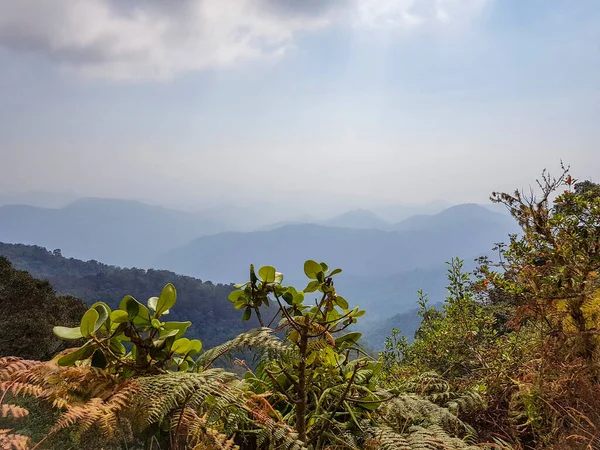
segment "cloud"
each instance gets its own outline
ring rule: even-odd
[[[468,20],[477,14],[488,0],[179,0],[175,1],[153,0],[142,2],[131,0],[0,0],[0,46],[16,52],[32,52],[42,54],[61,65],[89,76],[120,80],[139,79],[158,80],[171,78],[179,74],[251,60],[279,57],[293,47],[296,34],[329,26],[334,23],[352,24],[359,27],[376,26],[410,27]]]

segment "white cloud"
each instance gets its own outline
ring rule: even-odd
[[[167,79],[182,73],[233,64],[237,62],[281,56],[294,45],[294,36],[301,31],[309,31],[353,18],[356,25],[406,27],[467,21],[477,14],[488,0],[180,0],[172,2],[157,0],[142,2],[127,0],[0,0],[0,45],[14,51],[30,51],[44,54],[61,65],[91,76],[120,80],[135,79]]]

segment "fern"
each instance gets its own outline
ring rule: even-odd
[[[0,449],[7,450],[29,450],[29,438],[25,436],[18,434],[14,434],[10,432],[11,430],[4,429],[0,429]]]
[[[258,328],[239,335],[235,338],[209,350],[200,355],[196,361],[195,366],[196,369],[208,368],[215,360],[227,353],[247,349],[261,349],[272,354],[282,353],[287,351],[287,347],[277,336],[273,334],[273,330],[269,328]]]

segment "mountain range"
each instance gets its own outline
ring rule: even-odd
[[[64,207],[52,209],[21,205],[9,205],[0,207],[0,241],[14,243],[34,244],[54,249],[61,249],[64,254],[86,260],[93,259],[124,266],[151,267],[151,263],[157,256],[204,234],[219,232],[225,230],[225,225],[209,220],[203,220],[190,213],[158,207],[135,201],[111,199],[88,198],[78,200]]]
[[[84,260],[96,260],[119,266],[164,269],[214,282],[230,283],[247,280],[249,265],[273,265],[286,276],[285,282],[303,287],[302,262],[307,259],[316,259],[344,269],[337,282],[341,293],[370,310],[371,315],[385,315],[413,308],[417,289],[425,289],[436,302],[444,298],[445,262],[456,256],[469,260],[486,253],[495,242],[506,241],[508,233],[518,231],[510,217],[476,204],[464,204],[447,208],[435,214],[416,215],[397,223],[389,223],[370,210],[357,210],[314,223],[277,223],[257,231],[226,231],[229,225],[216,221],[206,213],[202,215],[154,206],[135,201],[90,198],[78,200],[64,207],[52,209],[18,205],[0,207],[0,242],[40,245],[52,249],[61,249],[62,254]]]

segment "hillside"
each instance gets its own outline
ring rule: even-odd
[[[58,294],[76,297],[85,301],[88,305],[98,301],[105,302],[114,308],[126,294],[130,294],[143,302],[160,291],[166,283],[173,283],[178,291],[178,308],[168,320],[190,320],[192,324],[189,334],[202,340],[205,345],[211,346],[222,343],[239,333],[256,325],[253,321],[242,323],[239,316],[227,300],[227,296],[233,290],[231,285],[216,284],[162,270],[145,270],[133,268],[122,268],[91,261],[86,262],[53,254],[42,247],[0,243],[0,256],[5,256],[17,269],[29,272],[33,277],[49,281]]]
[[[505,226],[508,228],[514,227],[513,221],[510,216],[494,211],[484,206],[472,203],[467,203],[453,206],[442,211],[436,214],[421,214],[415,215],[391,226],[391,230],[400,231],[423,230],[433,231],[461,227],[471,227],[479,226],[484,227],[493,226]]]
[[[173,248],[184,244],[201,235],[223,231],[225,227],[221,224],[210,220],[202,220],[191,214],[127,200],[87,198],[78,200],[62,208],[52,209],[20,205],[0,206],[0,242],[6,242],[39,245],[52,249],[60,249],[66,255],[86,260],[93,259],[124,266],[148,267],[159,255]]]
[[[495,242],[506,241],[509,233],[516,231],[514,223],[506,217],[475,205],[478,216],[460,220],[461,211],[471,209],[471,205],[460,205],[428,218],[427,225],[395,232],[370,229],[356,229],[308,224],[289,225],[277,229],[245,233],[224,233],[201,237],[188,244],[168,252],[153,262],[156,266],[195,276],[221,281],[244,279],[249,263],[273,265],[293,279],[300,278],[296,261],[311,258],[325,261],[331,265],[344,267],[344,278],[350,276],[388,276],[416,269],[427,269],[436,267],[456,256],[470,258],[487,252]]]
[[[11,356],[17,356],[29,359],[50,359],[59,351],[69,348],[70,344],[54,336],[51,329],[56,325],[75,326],[79,325],[81,317],[87,309],[81,300],[70,296],[57,296],[50,283],[36,279],[26,272],[15,269],[7,259],[0,255],[0,309],[2,313],[0,317],[0,357]]]

